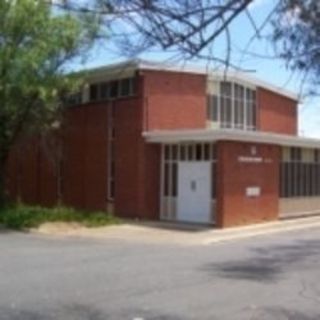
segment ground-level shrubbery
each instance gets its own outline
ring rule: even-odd
[[[105,212],[90,212],[80,211],[72,208],[62,207],[47,208],[39,206],[29,206],[20,204],[18,205],[11,205],[0,209],[0,225],[1,225],[7,228],[16,229],[24,229],[35,228],[46,222],[76,222],[88,227],[96,227],[120,223],[120,221],[112,215]]]

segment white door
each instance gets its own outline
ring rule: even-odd
[[[177,219],[180,221],[203,223],[211,223],[210,213],[211,185],[211,162],[179,162],[178,177],[178,194],[177,215]]]

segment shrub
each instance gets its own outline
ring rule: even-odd
[[[46,222],[77,222],[88,227],[96,227],[119,223],[121,221],[109,213],[103,212],[88,212],[60,206],[52,208],[48,208],[39,206],[29,206],[20,204],[16,205],[7,206],[1,209],[0,210],[0,224],[7,228],[16,229],[24,229],[35,228]]]

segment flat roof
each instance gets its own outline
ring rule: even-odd
[[[196,66],[187,63],[182,65],[178,65],[170,63],[157,62],[138,59],[133,59],[122,62],[85,70],[83,71],[87,72],[89,77],[92,76],[113,73],[119,73],[117,74],[132,72],[136,70],[153,70],[160,71],[183,72],[187,73],[207,75],[209,79],[213,80],[216,79],[224,79],[237,81],[247,83],[253,86],[263,88],[279,94],[296,101],[300,101],[298,95],[282,87],[277,86],[257,78],[242,71],[228,70],[223,70],[211,69],[206,67]]]
[[[259,143],[283,146],[314,148],[320,148],[320,139],[309,138],[284,134],[271,133],[267,132],[226,129],[190,129],[184,130],[159,130],[142,132],[147,142],[152,143],[169,143],[192,142],[205,142],[228,141]]]

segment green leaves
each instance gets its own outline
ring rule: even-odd
[[[54,114],[61,106],[59,102],[59,95],[61,91],[66,92],[75,90],[80,83],[79,79],[66,75],[72,63],[87,53],[95,41],[95,37],[99,29],[99,18],[92,14],[86,13],[84,18],[83,14],[58,10],[50,6],[47,0],[18,0],[14,1],[0,0],[0,119],[7,119],[0,127],[0,129],[9,132],[8,142],[1,143],[12,143],[22,130],[32,127],[46,127],[46,121],[53,118]]]
[[[0,163],[0,168],[4,168],[10,148],[21,133],[30,130],[41,130],[51,128],[57,117],[61,112],[62,105],[59,99],[61,92],[74,92],[81,83],[81,79],[66,74],[71,70],[70,65],[86,54],[93,44],[100,27],[100,18],[92,13],[80,13],[64,10],[58,10],[50,5],[50,0],[0,0]],[[0,207],[1,201],[2,186],[0,186]]]
[[[272,40],[273,40],[277,51],[280,57],[284,59],[288,68],[301,74],[303,78],[303,86],[308,85],[306,94],[312,94],[319,93],[320,59],[320,4],[318,0],[283,0],[280,4],[273,21],[274,32]]]

